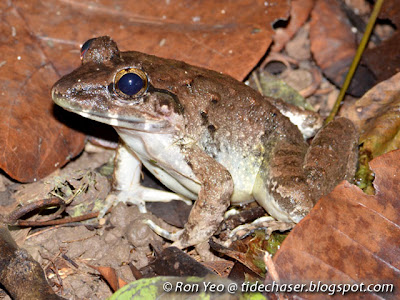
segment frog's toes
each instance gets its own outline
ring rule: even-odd
[[[251,223],[238,226],[231,231],[229,235],[229,239],[236,240],[241,239],[247,236],[252,233],[256,230],[260,229],[264,229],[269,236],[273,231],[284,231],[289,230],[294,227],[295,223],[278,221],[270,216],[265,216],[255,220]]]
[[[254,230],[266,227],[267,223],[272,222],[270,221],[275,221],[275,219],[269,216],[265,216],[260,218],[259,218],[252,222],[252,223],[240,225],[235,228],[230,232],[229,237],[229,238],[238,239],[243,238],[248,235],[252,233]]]
[[[120,191],[112,191],[107,197],[105,201],[104,207],[101,209],[98,218],[102,218],[105,214],[111,207],[115,206],[120,202],[133,204],[137,205],[139,210],[142,214],[147,212],[144,201],[140,199],[132,197],[132,195],[130,192]]]
[[[201,241],[195,238],[196,239],[190,239],[188,233],[185,229],[178,230],[177,232],[173,233],[171,233],[156,224],[151,220],[147,219],[148,220],[144,220],[144,223],[148,225],[152,230],[160,236],[164,238],[173,242],[174,243],[170,246],[176,247],[180,249],[186,248],[186,247],[199,244]]]
[[[184,229],[178,231],[174,233],[171,233],[163,228],[154,223],[152,220],[147,219],[143,221],[146,224],[156,233],[162,237],[166,239],[174,242],[178,241],[184,230]],[[177,248],[181,248],[183,247],[179,247]]]

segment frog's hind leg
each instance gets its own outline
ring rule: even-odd
[[[271,138],[264,143],[265,151],[262,164],[254,184],[253,190],[253,194],[258,203],[272,216],[276,219],[281,221],[298,223],[312,208],[313,204],[310,198],[310,194],[303,168],[304,159],[307,149],[307,145],[302,139],[299,132],[293,132],[298,135],[292,138],[288,134],[287,139]],[[280,132],[276,133],[280,136]]]
[[[173,200],[181,200],[191,204],[191,201],[181,196],[174,193],[155,189],[142,186],[140,183],[142,164],[135,154],[128,149],[122,144],[120,144],[117,149],[115,160],[115,169],[113,177],[113,191],[107,196],[105,206],[101,211],[100,217],[104,216],[108,209],[120,202],[128,203],[137,205],[141,213],[146,213],[145,202],[165,202]]]
[[[337,118],[319,131],[309,147],[297,138],[291,140],[289,135],[284,140],[271,139],[265,143],[265,152],[263,164],[257,176],[253,190],[253,194],[259,204],[263,206],[269,214],[279,220],[288,222],[292,221],[297,223],[306,216],[321,196],[326,195],[342,180],[350,180],[354,175],[357,159],[358,134],[352,122],[344,118]]]
[[[332,121],[323,128],[318,133],[314,138],[306,154],[305,161],[303,168],[307,177],[307,182],[310,188],[314,204],[323,196],[332,191],[334,187],[343,180],[353,181],[354,176],[356,169],[357,161],[358,133],[353,123],[346,118],[340,117]]]

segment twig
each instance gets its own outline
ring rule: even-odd
[[[48,199],[44,199],[34,202],[30,203],[19,208],[15,210],[8,216],[8,220],[10,224],[15,224],[19,218],[20,218],[28,213],[41,208],[55,206],[59,206],[59,207],[58,211],[51,216],[51,218],[55,218],[61,214],[65,209],[65,202],[61,199],[53,197],[53,198]]]

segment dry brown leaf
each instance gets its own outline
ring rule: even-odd
[[[6,3],[2,1],[2,21],[0,25],[1,36],[0,47],[1,58],[0,63],[0,87],[2,96],[0,100],[0,115],[1,119],[0,126],[0,167],[13,178],[23,182],[34,181],[48,174],[64,164],[79,153],[83,147],[84,137],[53,117],[53,105],[50,94],[51,86],[58,76],[53,67],[47,59],[42,50],[26,29],[24,21],[19,14],[17,10],[11,7],[5,8]]]
[[[374,185],[377,192],[375,196],[367,196],[358,188],[345,181],[335,188],[332,193],[322,198],[316,205],[309,215],[298,224],[285,240],[281,248],[273,258],[276,268],[282,281],[295,282],[321,281],[327,283],[386,283],[394,283],[394,293],[383,294],[363,293],[356,297],[379,297],[398,298],[400,294],[400,201],[398,196],[400,191],[400,151],[393,151],[371,161],[370,166],[376,174]],[[309,294],[301,295],[309,299],[321,299],[321,294]],[[354,300],[357,295],[351,295]]]
[[[273,32],[272,23],[279,19],[287,18],[290,7],[290,1],[270,1],[256,0],[234,1],[215,1],[211,0],[191,1],[178,0],[164,1],[114,1],[106,0],[94,2],[70,1],[24,1],[18,0],[13,2],[24,17],[27,24],[58,71],[63,75],[77,66],[76,58],[79,54],[79,45],[89,38],[108,34],[115,40],[122,50],[134,50],[165,57],[177,59],[196,65],[224,72],[240,80],[244,78],[264,54],[269,46]]]
[[[386,0],[383,4],[379,18],[391,21],[397,29],[397,30],[389,39],[384,41],[376,47],[371,49],[367,49],[363,55],[363,61],[372,71],[377,78],[378,82],[388,78],[400,71],[400,61],[399,57],[400,39],[400,8],[398,0]]]
[[[352,31],[352,26],[348,20],[346,14],[340,9],[340,1],[336,0],[318,0],[311,14],[310,31],[311,50],[317,63],[321,68],[327,78],[333,82],[338,86],[342,85],[356,51],[357,46],[356,42],[355,35]],[[347,92],[356,96],[360,96],[373,85],[374,81],[372,74],[370,74],[367,68],[360,66],[357,70]]]
[[[400,148],[400,118],[399,114],[400,106],[400,72],[389,79],[377,85],[365,94],[362,98],[357,101],[350,107],[343,111],[342,115],[352,120],[359,129],[361,133],[360,140],[360,144],[363,144],[363,148],[370,153],[372,158],[392,150]]]
[[[283,28],[278,28],[273,38],[274,42],[273,46],[271,47],[271,51],[276,52],[280,52],[284,48],[286,44],[295,34],[298,31],[308,18],[311,11],[314,5],[315,0],[292,0],[291,2],[290,19],[287,27]]]
[[[396,100],[396,95],[400,90],[400,72],[387,80],[375,86],[362,97],[351,105],[340,111],[340,115],[350,119],[356,126],[361,133],[365,132],[365,129],[370,121],[377,116]]]
[[[213,250],[225,255],[239,262],[245,266],[255,274],[261,277],[265,271],[262,266],[258,265],[264,255],[265,251],[263,250],[267,247],[261,247],[259,239],[250,237],[245,240],[240,240],[236,241],[228,248],[225,247],[211,240],[209,241],[210,245]],[[261,245],[264,241],[266,243],[265,239],[265,235],[262,235]],[[254,243],[254,239],[256,240]]]
[[[344,14],[341,10],[339,4],[336,0],[332,1],[326,0],[319,0],[316,4],[313,10],[310,25],[310,32],[311,50],[317,63],[323,70],[326,75],[331,79],[340,82],[344,74],[343,66],[347,66],[353,57],[356,51],[356,43],[354,34],[351,31],[351,25]]]
[[[111,267],[101,266],[95,266],[88,264],[86,264],[90,267],[98,271],[108,283],[114,292],[121,288],[127,284],[124,280],[117,276],[116,271],[115,269]]]
[[[202,264],[214,272],[219,276],[225,278],[229,276],[232,269],[235,263],[233,261],[223,260],[219,260],[221,261],[203,262],[202,263]]]
[[[359,167],[356,176],[356,180],[359,187],[369,194],[373,194],[373,190],[372,185],[373,175],[368,166],[368,162],[373,158],[392,150],[400,148],[400,119],[399,115],[400,105],[400,72],[391,78],[378,84],[353,104],[348,106],[340,114],[352,120],[356,125],[361,133],[359,143],[361,145],[360,152]]]

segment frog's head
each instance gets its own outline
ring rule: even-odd
[[[158,131],[179,126],[183,109],[176,95],[167,90],[154,87],[150,81],[148,75],[143,67],[143,61],[147,61],[147,65],[151,64],[152,56],[134,52],[121,53],[118,49],[116,43],[110,38],[106,36],[89,40],[81,47],[81,55],[82,65],[71,73],[61,78],[52,88],[52,97],[55,103],[66,109],[91,119],[115,126],[150,131]]]

